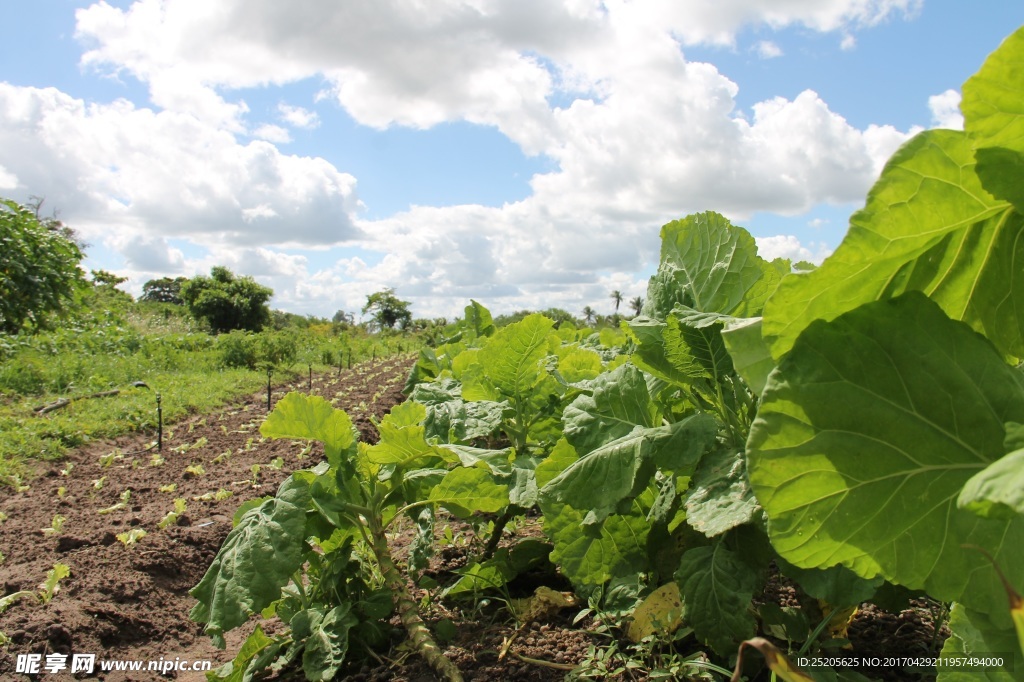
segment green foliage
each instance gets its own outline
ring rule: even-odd
[[[214,334],[237,330],[260,331],[270,320],[270,311],[267,303],[273,294],[272,290],[259,284],[250,276],[238,277],[224,266],[215,266],[211,271],[210,277],[198,276],[183,283],[180,289],[180,296],[194,317],[208,324]]]
[[[392,329],[397,325],[404,328],[412,319],[412,315],[409,309],[410,302],[399,300],[391,287],[368,295],[366,303],[362,309],[363,314],[372,313],[373,319],[380,328]]]
[[[58,220],[38,218],[33,210],[9,200],[1,200],[0,205],[0,332],[16,335],[23,327],[36,328],[45,326],[52,315],[66,315],[74,300],[76,290],[85,284],[84,272],[78,267],[83,255],[78,245]]]
[[[177,305],[184,305],[185,302],[181,294],[182,287],[188,282],[187,278],[179,276],[175,278],[163,277],[158,279],[150,280],[143,284],[143,293],[139,300],[160,303],[167,303]]]

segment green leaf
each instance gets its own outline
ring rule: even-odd
[[[634,352],[630,357],[630,361],[638,367],[669,383],[680,385],[688,385],[703,375],[703,370],[690,353],[688,348],[682,340],[677,318],[664,322],[641,316],[626,322],[626,328],[636,347]]]
[[[578,456],[575,450],[563,437],[557,442],[548,455],[537,466],[535,472],[537,485],[542,488],[563,471],[573,462],[577,460]]]
[[[760,575],[719,542],[712,545],[693,548],[684,553],[675,576],[684,604],[687,623],[692,626],[697,637],[723,656],[733,653],[740,642],[753,636],[756,631],[755,619],[749,608],[753,594],[761,588]]]
[[[464,467],[482,467],[497,475],[511,475],[513,467],[511,461],[513,451],[510,447],[497,450],[450,444],[436,446],[442,450],[453,453]]]
[[[509,505],[509,490],[507,485],[496,483],[491,473],[487,469],[459,467],[450,471],[430,493],[429,500],[442,505],[458,516],[465,518],[476,512],[497,512]]]
[[[706,415],[696,415],[665,427],[649,428],[637,427],[628,435],[608,443],[575,461],[541,490],[541,496],[554,501],[563,502],[577,509],[592,510],[587,519],[587,523],[603,520],[621,501],[634,497],[647,487],[657,467],[672,468],[677,475],[685,475],[695,467],[700,457],[713,440],[716,432],[713,418]]]
[[[686,519],[690,526],[707,537],[714,537],[751,520],[759,507],[746,477],[744,454],[732,452],[724,448],[719,448],[702,459],[692,479],[690,487],[685,496]]]
[[[358,624],[358,620],[351,610],[351,606],[347,603],[335,607],[322,617],[315,621],[307,638],[302,662],[303,670],[307,680],[333,680],[344,661],[349,645],[349,630]]]
[[[310,503],[309,483],[303,478],[294,475],[283,481],[276,497],[249,511],[231,531],[203,578],[189,593],[199,601],[189,614],[193,620],[206,624],[205,631],[219,648],[225,648],[223,633],[244,623],[251,614],[258,612],[280,597],[282,588],[303,562],[305,515]]]
[[[1006,659],[1006,665],[999,667],[977,668],[969,670],[946,669],[938,674],[938,682],[1019,682],[1024,666],[1024,656],[1021,652],[1013,629],[997,627],[984,615],[966,608],[961,604],[954,604],[950,614],[949,627],[952,635],[945,641],[940,656],[964,660],[973,656],[987,658],[997,655]]]
[[[776,365],[768,345],[762,336],[762,317],[744,319],[736,319],[726,325],[722,332],[722,338],[732,358],[734,368],[756,395],[760,395],[763,391],[769,375]]]
[[[782,559],[777,559],[780,570],[785,576],[795,581],[808,595],[828,603],[831,607],[838,609],[854,606],[871,599],[885,581],[880,577],[869,580],[862,578],[843,566],[839,565],[824,569],[804,569],[796,567]]]
[[[644,315],[664,320],[676,304],[682,304],[703,312],[731,313],[739,307],[747,293],[763,275],[763,260],[759,258],[753,237],[744,228],[734,227],[725,217],[713,212],[705,212],[692,215],[665,225],[662,229],[661,264],[656,277],[652,278],[643,310]]]
[[[479,352],[476,359],[485,372],[490,384],[502,395],[520,403],[526,402],[530,397],[531,390],[546,373],[546,369],[541,362],[557,344],[557,338],[552,331],[553,321],[540,314],[533,314],[516,323],[506,326],[496,332]],[[469,393],[469,381],[464,379],[464,399],[479,399]],[[483,394],[482,399],[490,397]]]
[[[647,568],[646,551],[646,538],[649,527],[643,515],[635,509],[630,513],[612,516],[599,525],[583,526],[583,513],[558,502],[546,502],[542,499],[540,504],[544,515],[544,530],[555,546],[551,553],[551,561],[560,567],[562,573],[577,585],[599,585],[614,577],[622,577],[642,573]]]
[[[977,148],[978,171],[987,190],[996,196],[1011,201],[1019,211],[1024,211],[1024,192],[1019,181],[1024,171],[1024,79],[1019,65],[1024,57],[1024,30],[1017,29],[986,60],[979,71],[964,84],[961,106],[964,116],[964,129],[972,138]]]
[[[320,396],[311,396],[296,392],[291,392],[279,401],[260,428],[260,434],[267,438],[286,438],[306,440],[317,440],[324,443],[325,451],[333,469],[342,469],[342,457],[357,443],[357,436],[351,420],[344,411],[335,409],[330,403]]]
[[[488,309],[476,301],[471,299],[471,303],[464,308],[465,322],[477,337],[491,336],[495,331],[495,326],[491,315]]]
[[[651,427],[656,425],[657,410],[650,397],[645,379],[641,371],[630,365],[623,365],[610,372],[602,374],[591,383],[592,395],[580,395],[564,409],[562,418],[565,436],[578,452],[585,455],[600,446],[629,434],[636,426]]]
[[[956,499],[967,480],[1003,455],[1004,423],[1024,417],[1024,375],[1005,364],[990,344],[963,324],[949,320],[939,307],[914,291],[896,299],[867,304],[830,322],[812,323],[770,377],[747,444],[748,473],[756,496],[767,512],[772,542],[783,558],[800,567],[826,567],[841,563],[866,579],[880,575],[912,589],[925,589],[938,600],[958,600],[987,613],[1006,608],[1004,591],[980,554],[960,548],[964,542],[984,546],[1004,565],[1013,567],[1018,582],[1024,582],[1024,520],[988,521],[956,508]]]
[[[604,370],[600,354],[592,350],[575,346],[562,346],[558,351],[558,372],[568,384],[572,384],[597,377]]]
[[[415,465],[420,466],[427,466],[431,459],[444,459],[448,457],[441,449],[425,441],[425,428],[419,423],[426,417],[426,407],[417,403],[408,401],[392,409],[377,427],[381,438],[378,443],[366,449],[366,456],[369,461],[378,464],[392,464],[404,467]]]
[[[800,333],[815,319],[830,320],[867,302],[894,297],[907,291],[922,291],[938,303],[951,318],[963,321],[985,334],[1005,353],[1024,357],[1024,315],[1020,315],[1024,295],[1022,219],[1005,201],[995,199],[983,187],[974,169],[975,161],[971,139],[963,132],[937,129],[919,134],[895,153],[868,195],[866,207],[853,215],[846,237],[832,256],[814,271],[785,277],[765,306],[763,328],[776,360],[789,350]]]
[[[275,641],[266,635],[258,623],[254,630],[245,641],[233,660],[213,671],[207,672],[207,681],[212,682],[244,682],[250,663],[265,649]]]
[[[960,494],[958,500],[959,507],[985,518],[998,519],[1012,519],[1016,516],[1024,515],[1024,448],[1006,455],[969,479]]]

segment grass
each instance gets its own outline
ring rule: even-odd
[[[135,303],[108,292],[84,308],[88,311],[58,329],[33,335],[0,336],[0,484],[28,474],[30,460],[60,460],[68,450],[92,441],[140,431],[157,432],[156,395],[160,394],[164,424],[170,424],[190,414],[209,412],[267,385],[266,362],[274,363],[274,382],[299,379],[307,373],[309,364],[318,372],[348,361],[358,362],[375,356],[391,355],[401,344],[359,333],[336,336],[324,325],[317,329],[294,329],[244,336],[236,334],[217,337],[199,331],[178,305]],[[68,406],[40,416],[32,409],[56,401],[59,397],[73,400]],[[85,399],[88,394],[117,389],[118,395]],[[273,352],[271,361],[260,359]],[[144,381],[145,387],[132,385]]]

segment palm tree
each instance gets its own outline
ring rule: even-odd
[[[596,313],[596,311],[590,306],[588,305],[583,308],[582,313],[583,314],[585,323],[589,326],[593,323]]]
[[[613,290],[610,295],[610,297],[614,302],[615,310],[615,314],[618,314],[619,307],[623,300],[623,296],[620,290]]]
[[[643,306],[644,301],[641,296],[637,296],[630,301],[630,307],[635,311],[635,315],[639,315]]]

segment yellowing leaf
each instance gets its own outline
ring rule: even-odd
[[[672,633],[681,625],[684,611],[684,607],[678,586],[674,581],[662,586],[650,594],[640,606],[636,608],[633,614],[633,619],[627,630],[627,634],[633,642],[640,642],[643,638],[656,633]]]

